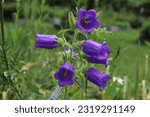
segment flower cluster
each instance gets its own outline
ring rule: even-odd
[[[95,41],[87,39],[79,46],[82,48],[82,52],[86,55],[86,60],[90,63],[99,64],[103,64],[104,66],[108,66],[109,47],[105,41],[101,44]],[[86,34],[90,34],[93,30],[94,29],[96,29],[100,27],[100,22],[97,18],[96,11],[92,9],[93,10],[88,10],[80,9],[78,12],[78,16],[75,24],[73,25],[76,25],[76,29],[73,29],[76,30],[78,29],[81,30]],[[58,81],[58,85],[62,87],[66,85],[70,85],[74,84],[75,80],[74,78],[75,76],[75,70],[72,62],[68,61],[65,61],[64,64],[62,64],[58,70],[54,75],[54,76]],[[101,72],[94,68],[88,68],[88,70],[84,73],[87,80],[93,83],[98,86],[100,90],[103,90],[107,83],[110,78],[111,77],[107,74]],[[36,37],[35,48],[39,48],[52,49],[57,47],[61,41],[61,39],[54,35],[46,35],[38,34],[37,32]],[[68,47],[66,52],[72,53],[71,52],[69,52],[73,50],[75,54],[74,48],[68,49]]]

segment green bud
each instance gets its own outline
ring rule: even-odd
[[[72,30],[73,29],[75,28],[75,23],[76,21],[74,16],[72,12],[69,12],[68,16],[69,22],[69,24]]]

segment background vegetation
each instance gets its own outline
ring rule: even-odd
[[[105,90],[112,88],[112,93],[108,97],[104,97],[103,94],[105,92],[100,92],[97,87],[89,83],[88,88],[88,99],[150,99],[150,24],[149,20],[150,10],[148,6],[150,4],[149,0],[87,0],[5,0],[4,5],[4,30],[6,42],[6,51],[9,69],[9,73],[6,67],[2,49],[1,47],[0,50],[0,99],[48,99],[52,92],[57,86],[57,82],[53,75],[56,69],[52,63],[56,63],[61,64],[62,60],[61,54],[55,50],[55,52],[51,50],[34,49],[35,35],[37,32],[43,34],[57,34],[59,30],[69,27],[69,24],[67,19],[69,11],[73,11],[76,16],[76,8],[82,8],[89,9],[93,8],[100,12],[100,17],[101,27],[107,30],[112,31],[114,37],[107,40],[111,48],[111,54],[115,54],[118,53],[119,55],[112,67],[114,68],[113,71],[114,76],[121,77],[124,81],[123,85],[118,84],[114,86],[109,86]],[[83,99],[81,93],[82,87],[72,86],[74,88],[69,88],[68,99]],[[62,93],[61,98],[62,99],[64,95]],[[96,67],[102,67],[101,65]],[[54,59],[54,55],[56,56]]]

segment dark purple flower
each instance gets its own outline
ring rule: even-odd
[[[106,67],[108,64],[109,49],[109,48],[106,42],[104,42],[101,44],[98,43],[94,41],[90,40],[87,40],[83,43],[82,48],[83,52],[87,55],[87,58],[88,62],[99,64],[104,64]]]
[[[75,72],[74,74],[74,69],[73,65],[68,63],[65,63],[59,68],[58,73],[57,71],[54,75],[55,77],[58,81],[59,86],[72,85],[74,82],[74,76]]]
[[[102,42],[104,43],[100,45],[100,53],[99,51],[98,56],[88,56],[87,58],[88,62],[99,64],[102,64],[106,66],[108,65],[108,60],[109,52],[109,48],[106,42]]]
[[[100,24],[100,23],[96,16],[96,11],[92,9],[91,10],[87,10],[81,9],[78,11],[78,18],[76,23],[76,27],[79,29],[83,30],[84,32],[88,34],[89,33],[91,33],[94,28],[98,28]]]
[[[58,46],[57,41],[58,38],[54,35],[47,35],[39,34],[37,33],[36,35],[35,48],[39,48],[52,49]]]
[[[100,90],[103,90],[104,87],[106,87],[107,83],[110,78],[110,75],[102,73],[96,69],[94,68],[89,68],[88,71],[86,71],[85,75],[88,80],[98,86]]]
[[[106,66],[107,67],[108,66],[108,62],[107,58],[104,58],[100,56],[96,57],[98,56],[89,56],[91,57],[87,57],[88,62],[98,64],[102,64]]]
[[[98,43],[94,41],[91,40],[87,40],[83,42],[85,43],[82,44],[82,51],[86,54],[90,56],[98,56],[101,50],[101,44]]]

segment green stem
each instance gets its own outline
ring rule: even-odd
[[[67,98],[68,87],[66,85],[65,90],[64,100],[68,99]]]
[[[10,78],[10,83],[14,89],[20,99],[23,99],[22,96],[19,91],[16,87],[11,79]]]
[[[5,65],[8,72],[9,70],[9,68],[6,54],[5,47],[5,41],[4,28],[4,23],[3,10],[3,1],[1,1],[0,6],[0,12],[1,26],[1,34],[2,34],[0,46],[1,46],[2,50],[5,63]],[[7,78],[4,76],[3,82],[4,80],[3,86],[3,90],[6,91],[7,91],[9,84],[5,82],[7,82]]]
[[[138,42],[137,55],[137,62],[136,60],[137,65],[136,70],[136,74],[135,87],[135,99],[138,99],[139,89],[139,69],[140,65],[139,67],[140,57],[140,42]]]
[[[8,59],[7,58],[5,47],[5,41],[4,28],[4,23],[3,10],[3,2],[1,2],[0,6],[1,12],[0,10],[1,14],[0,12],[1,16],[0,19],[1,17],[1,25],[2,39],[2,46],[1,44],[3,52],[6,66],[7,71],[9,71]]]
[[[85,94],[87,100],[87,92],[88,82],[86,78],[85,85]]]

